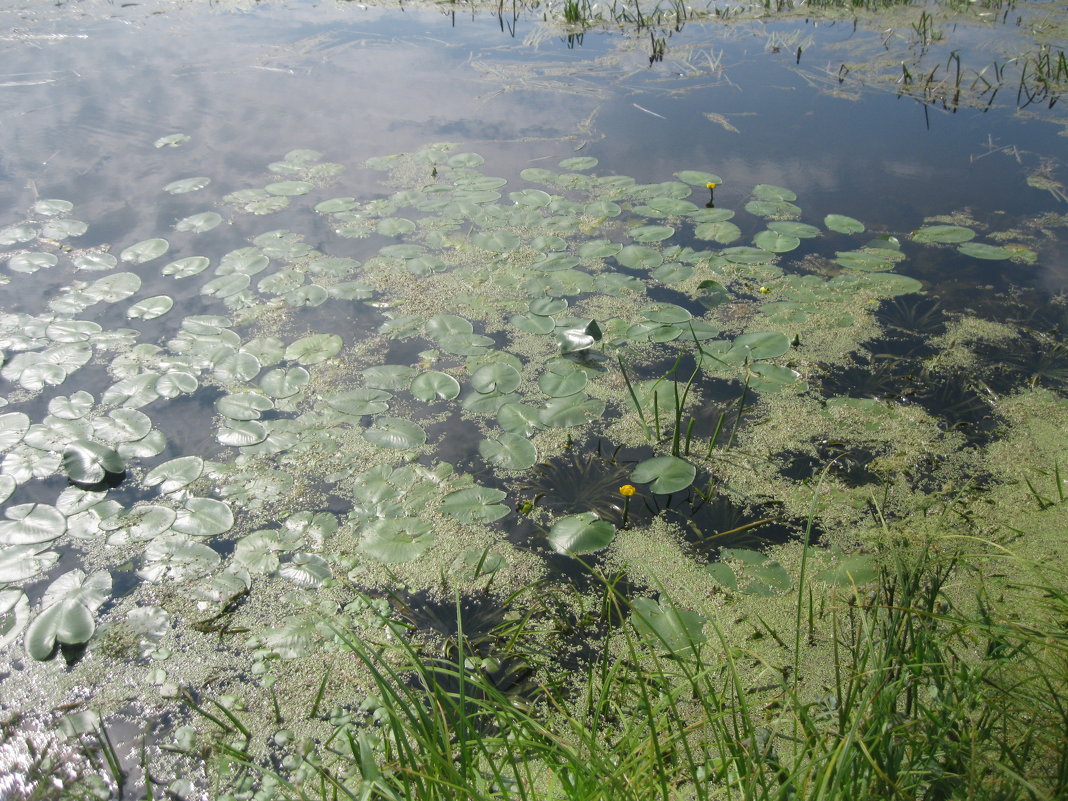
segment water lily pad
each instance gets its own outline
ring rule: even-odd
[[[7,507],[4,513],[8,520],[0,521],[0,545],[24,545],[48,542],[58,538],[67,530],[66,517],[53,506],[47,504],[25,503]]]
[[[76,440],[68,445],[63,451],[63,469],[69,479],[74,482],[89,484],[95,484],[104,480],[108,474],[122,474],[125,470],[125,463],[118,453],[113,449],[89,440]]]
[[[549,544],[560,554],[581,555],[597,552],[610,545],[616,535],[616,528],[611,522],[599,519],[595,512],[584,512],[560,518],[553,526],[548,535]]]
[[[796,200],[796,194],[790,190],[779,186],[764,184],[757,184],[753,190],[753,195],[760,200],[765,201],[792,201]]]
[[[287,197],[301,196],[309,192],[314,189],[314,185],[305,181],[283,181],[269,184],[264,187],[265,191],[272,195]]]
[[[662,252],[656,249],[638,245],[629,245],[622,248],[615,258],[621,265],[633,269],[653,269],[663,263],[664,259]]]
[[[169,275],[175,278],[183,278],[192,276],[201,273],[210,265],[210,261],[207,257],[199,256],[192,256],[179,259],[171,262],[164,266],[161,271],[163,275]]]
[[[141,279],[135,273],[121,272],[112,274],[96,280],[87,287],[84,291],[92,300],[112,303],[124,300],[138,291],[141,286]]]
[[[668,284],[679,283],[688,279],[694,274],[694,268],[688,265],[675,262],[669,262],[661,265],[651,272],[651,277],[663,283]]]
[[[514,367],[506,363],[490,363],[476,370],[471,377],[471,387],[482,394],[491,393],[508,394],[518,388],[521,382],[521,375]]]
[[[633,228],[628,231],[628,235],[637,242],[659,242],[667,239],[674,235],[675,232],[673,227],[665,225],[646,225]]]
[[[142,412],[135,409],[125,408],[113,409],[107,416],[97,418],[93,422],[94,433],[98,437],[112,443],[135,441],[147,435],[152,427],[151,419]]]
[[[654,493],[667,494],[682,490],[690,486],[696,476],[696,468],[690,463],[678,457],[672,456],[661,456],[645,460],[636,465],[631,474],[631,480],[637,483],[650,483],[650,488]]]
[[[821,230],[815,226],[794,221],[773,221],[768,223],[768,229],[782,235],[796,237],[800,239],[813,238],[820,236]]]
[[[632,615],[631,620],[636,630],[647,638],[648,642],[657,649],[664,648],[676,654],[692,650],[697,646],[707,641],[702,629],[706,619],[697,613],[689,610],[679,608],[667,602],[660,603],[650,598],[638,598],[631,603]]]
[[[30,418],[23,412],[10,412],[0,415],[0,450],[5,450],[20,442],[30,426]]]
[[[539,379],[539,387],[544,394],[554,398],[560,398],[570,396],[580,392],[586,387],[588,380],[586,372],[571,362],[560,358],[550,363]]]
[[[148,582],[153,582],[168,578],[176,581],[207,574],[217,566],[221,560],[220,555],[208,546],[182,535],[162,535],[152,540],[145,550],[145,565],[136,573]]]
[[[198,456],[192,455],[172,459],[159,465],[151,470],[145,477],[143,482],[146,487],[159,487],[160,492],[167,494],[180,490],[200,477],[204,468],[204,460]]]
[[[110,573],[103,571],[88,576],[79,568],[59,576],[47,589],[42,600],[42,611],[26,629],[25,640],[27,650],[31,657],[37,660],[48,659],[57,644],[76,645],[87,642],[95,632],[95,620],[93,614],[111,594],[112,584]]]
[[[319,203],[314,206],[315,211],[326,214],[351,211],[358,205],[354,197],[339,197],[326,200]]]
[[[506,402],[497,409],[497,421],[500,428],[506,432],[529,436],[542,426],[540,410],[536,407],[518,402]]]
[[[972,229],[956,225],[933,225],[921,228],[913,233],[912,237],[914,241],[926,243],[962,243],[974,239],[975,233]]]
[[[361,531],[361,539],[358,550],[386,563],[397,563],[411,561],[418,558],[434,541],[436,537],[431,523],[417,518],[407,517],[405,518],[381,519],[373,520],[364,525]]]
[[[754,239],[754,243],[760,248],[775,253],[781,253],[788,252],[797,248],[800,244],[800,239],[794,235],[785,234],[769,229],[758,233]]]
[[[483,439],[479,444],[479,452],[483,459],[497,466],[507,470],[527,470],[537,462],[537,450],[534,444],[518,433],[503,433],[498,439]]]
[[[415,368],[404,365],[378,365],[364,369],[361,373],[364,382],[370,387],[387,390],[402,391],[409,389],[411,383],[418,372]]]
[[[194,497],[186,500],[184,508],[177,510],[176,518],[172,526],[174,531],[190,536],[199,537],[216,536],[230,530],[234,524],[234,516],[228,504],[212,498]]]
[[[261,388],[271,397],[277,399],[289,398],[299,393],[310,382],[310,374],[304,367],[297,366],[288,368],[278,368],[267,372],[260,381]]]
[[[167,184],[163,189],[170,194],[184,194],[200,190],[211,184],[211,178],[203,176],[197,176],[188,178],[177,180]]]
[[[274,402],[267,396],[253,392],[240,392],[225,395],[216,401],[216,408],[220,414],[233,420],[252,420],[259,419],[264,411],[274,408]]]
[[[815,575],[817,579],[834,585],[846,587],[866,584],[876,580],[880,576],[872,555],[862,554],[842,558],[831,568],[820,572]]]
[[[203,233],[212,230],[222,223],[222,216],[215,212],[203,212],[183,218],[175,224],[175,230],[182,232]]]
[[[129,307],[126,312],[126,316],[132,319],[152,320],[165,314],[173,307],[174,300],[168,295],[157,295],[137,302]]]
[[[552,332],[556,328],[556,323],[552,317],[536,315],[532,313],[513,315],[509,320],[510,324],[516,328],[527,333],[542,335]]]
[[[392,417],[380,417],[375,420],[375,425],[363,432],[363,436],[367,441],[380,447],[403,450],[407,450],[421,446],[426,442],[426,432],[418,425],[405,419]]]
[[[266,439],[268,430],[262,423],[253,420],[247,421],[231,420],[216,431],[216,437],[220,444],[235,447],[246,447],[261,443]]]
[[[519,246],[521,240],[516,234],[507,230],[499,229],[479,232],[472,237],[472,241],[476,246],[488,251],[501,253],[513,251]]]
[[[36,272],[41,269],[46,269],[55,266],[58,262],[58,258],[54,253],[37,252],[20,254],[9,258],[7,264],[12,271],[27,274],[31,274]]]
[[[46,543],[11,546],[0,549],[0,585],[20,583],[50,569],[58,561],[60,554],[55,551],[46,550],[51,546]],[[6,635],[4,628],[4,615],[10,611],[10,607],[5,608],[4,599],[12,600],[10,595],[5,596],[4,591],[0,589],[0,643],[4,642]]]
[[[320,556],[312,553],[302,552],[295,552],[278,568],[279,575],[300,587],[307,588],[316,588],[324,585],[332,576],[329,564]]]
[[[388,410],[388,400],[393,397],[390,392],[374,388],[359,388],[333,394],[326,397],[327,403],[333,408],[345,414],[354,416],[373,415],[379,414]]]
[[[539,418],[542,425],[552,428],[559,428],[579,426],[600,418],[604,414],[605,402],[597,398],[586,398],[582,393],[573,395],[550,399],[540,411]]]
[[[506,497],[506,493],[497,489],[478,486],[474,486],[449,493],[442,499],[441,510],[464,523],[476,524],[493,522],[507,515],[510,511],[508,507],[498,503]]]
[[[967,242],[958,246],[958,251],[967,256],[987,260],[1005,260],[1010,258],[1014,255],[1014,251],[1008,248],[983,243],[971,242]]]
[[[146,262],[162,256],[168,251],[170,246],[167,240],[160,238],[152,238],[135,244],[124,249],[120,254],[120,260],[138,264]]]
[[[706,187],[708,183],[714,183],[718,185],[723,183],[722,179],[717,175],[709,172],[692,170],[685,170],[674,173],[676,178],[683,182],[693,186]]]
[[[416,376],[411,382],[410,389],[413,396],[425,402],[431,402],[436,399],[451,400],[457,397],[460,392],[460,384],[455,378],[445,373],[434,371],[427,371]]]
[[[591,169],[599,163],[597,158],[586,156],[570,157],[561,161],[558,166],[562,169],[570,171],[579,171]]]
[[[612,201],[606,200],[599,200],[587,204],[584,208],[584,213],[592,217],[618,217],[622,212],[622,207]]]
[[[344,342],[340,336],[333,334],[313,334],[299,339],[290,344],[285,350],[284,359],[291,361],[296,361],[305,365],[318,364],[336,355],[343,346]]]
[[[46,222],[42,225],[40,234],[42,238],[48,239],[59,240],[80,236],[88,230],[88,225],[83,221],[71,219],[54,219]]]
[[[824,223],[827,228],[838,233],[848,234],[859,233],[865,230],[864,224],[858,220],[848,216],[837,214],[827,214],[824,219]]]
[[[375,229],[378,234],[391,237],[402,236],[411,233],[416,230],[416,224],[407,218],[391,217],[380,220]]]
[[[582,324],[558,330],[556,334],[560,352],[564,354],[575,353],[590,349],[603,338],[603,333],[595,320],[591,320]]]
[[[113,255],[109,253],[98,251],[90,251],[71,256],[71,260],[75,267],[80,270],[91,271],[99,271],[111,269],[117,265],[118,259]]]
[[[175,133],[158,138],[154,143],[154,147],[158,148],[169,147],[176,147],[182,145],[190,140],[190,136],[183,133]]]

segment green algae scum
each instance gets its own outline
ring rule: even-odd
[[[124,7],[91,1],[2,11],[11,67],[0,79],[12,122],[0,136],[0,513],[0,799],[627,799],[1057,799],[1068,793],[1068,318],[1063,93],[1068,87],[1068,15],[1052,2],[584,3],[376,5],[176,2]]]

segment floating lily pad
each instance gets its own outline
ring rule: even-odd
[[[571,555],[582,555],[596,552],[610,545],[616,535],[616,528],[611,522],[599,519],[595,512],[584,512],[560,518],[553,526],[548,535],[549,544],[559,553]]]
[[[508,363],[491,363],[480,368],[471,375],[471,385],[477,392],[507,394],[518,388],[521,382],[521,376],[517,370]]]
[[[211,184],[211,178],[203,176],[197,176],[171,182],[164,186],[164,191],[173,194],[184,194],[200,190]]]
[[[485,250],[502,253],[515,250],[520,245],[520,238],[513,232],[506,230],[491,230],[480,232],[471,238],[474,245]]]
[[[182,232],[203,233],[212,230],[222,223],[222,216],[215,212],[204,212],[183,218],[175,224],[175,230]]]
[[[161,238],[152,238],[138,243],[124,249],[120,254],[120,260],[138,264],[146,262],[164,255],[169,250],[169,242]]]
[[[284,358],[290,361],[296,361],[305,365],[317,364],[331,358],[339,352],[343,346],[344,342],[340,336],[333,334],[313,334],[296,340],[286,348]]]
[[[201,537],[216,536],[230,530],[234,524],[234,516],[228,504],[212,498],[194,497],[186,500],[184,508],[177,510],[177,515],[172,527],[174,531],[190,536]]]
[[[48,542],[61,536],[67,529],[66,517],[53,506],[47,504],[25,503],[7,507],[3,512],[8,519],[0,522],[0,545],[24,545]]]
[[[96,627],[93,614],[111,594],[112,584],[110,573],[103,571],[88,576],[79,568],[62,575],[50,584],[42,599],[42,611],[26,629],[25,639],[27,651],[36,660],[46,660],[54,650],[57,644],[76,645],[87,642],[94,634]]]
[[[483,459],[499,467],[509,470],[527,470],[537,462],[537,450],[534,444],[518,433],[503,433],[498,439],[484,439],[479,444],[479,452]]]
[[[597,158],[586,156],[580,157],[570,157],[561,161],[558,166],[562,169],[570,171],[579,171],[591,169],[599,163]]]
[[[958,246],[958,251],[967,256],[987,260],[1005,260],[1011,258],[1014,254],[1013,250],[1003,247],[991,245],[985,243],[967,242]]]
[[[473,524],[494,522],[508,514],[510,509],[499,502],[506,497],[506,493],[500,490],[479,486],[474,486],[449,493],[442,499],[441,510],[462,522]]]
[[[541,424],[551,428],[562,428],[583,425],[599,418],[603,415],[605,408],[605,402],[597,398],[587,398],[580,393],[568,396],[550,399],[540,411],[539,418]]]
[[[95,484],[104,480],[108,474],[122,474],[125,470],[125,463],[115,450],[95,442],[87,440],[76,440],[68,445],[63,452],[63,469],[69,479],[74,482],[89,484]]]
[[[674,235],[675,231],[671,226],[661,225],[647,225],[633,228],[628,231],[628,235],[637,242],[659,242],[669,238]]]
[[[416,376],[411,382],[410,391],[415,397],[425,402],[430,402],[436,399],[451,400],[457,397],[460,392],[460,384],[453,376],[437,371],[427,371]]]
[[[718,175],[708,172],[692,170],[685,170],[674,173],[676,178],[683,182],[693,186],[706,187],[708,183],[714,183],[718,185],[724,183]]]
[[[697,613],[689,610],[679,608],[667,602],[661,603],[649,598],[637,598],[631,604],[632,613],[631,620],[636,630],[647,638],[648,642],[657,649],[664,648],[676,654],[692,650],[697,646],[707,641],[702,629],[706,619]]]
[[[782,253],[791,251],[797,248],[800,244],[800,239],[796,236],[785,234],[772,230],[766,230],[758,233],[754,239],[754,243],[760,248],[775,253]]]
[[[933,225],[925,227],[913,232],[912,237],[914,241],[926,243],[962,243],[974,239],[975,233],[972,229],[956,225]]]
[[[690,486],[696,476],[696,468],[690,463],[678,457],[672,456],[663,456],[651,458],[637,464],[631,474],[631,480],[637,483],[650,483],[650,489],[654,492],[661,494],[667,494],[682,490]]]
[[[241,392],[222,396],[216,403],[216,409],[224,416],[233,420],[252,420],[259,419],[264,411],[274,408],[274,402],[267,396],[253,392]]]
[[[837,214],[827,214],[824,219],[824,223],[827,228],[838,233],[848,234],[859,233],[865,230],[864,224],[858,220],[848,216]]]
[[[418,425],[405,419],[392,417],[380,417],[375,420],[375,425],[363,432],[363,437],[368,441],[380,447],[403,450],[409,450],[423,445],[426,441],[426,432]]]
[[[163,267],[161,271],[163,275],[170,275],[176,278],[183,278],[192,276],[201,273],[211,264],[208,258],[200,256],[194,256],[179,259],[171,262]]]
[[[309,192],[314,189],[314,185],[305,181],[283,181],[269,184],[264,187],[265,191],[272,195],[287,197],[301,196]]]
[[[629,245],[622,248],[615,258],[621,265],[633,269],[654,269],[664,262],[663,254],[659,250],[639,245]]]
[[[130,306],[126,312],[126,316],[132,319],[138,319],[151,320],[166,314],[173,306],[174,301],[170,296],[164,295],[159,295],[144,299]]]
[[[374,519],[365,524],[361,532],[361,540],[358,550],[384,562],[391,563],[407,562],[418,558],[434,541],[436,536],[430,523],[416,518]]]
[[[554,398],[560,398],[570,396],[580,392],[585,388],[588,382],[588,377],[585,371],[579,368],[572,362],[561,359],[550,363],[539,379],[539,387],[544,394]]]
[[[37,253],[26,253],[17,255],[8,259],[7,265],[12,271],[27,274],[31,274],[36,272],[41,269],[46,269],[55,266],[58,262],[58,258],[55,254],[39,252]]]
[[[316,588],[321,586],[333,577],[329,565],[320,555],[303,552],[296,552],[283,564],[278,568],[279,575],[300,587],[307,588]]]
[[[345,414],[355,416],[376,415],[388,410],[388,401],[393,397],[390,392],[374,388],[360,388],[332,394],[326,397],[327,403],[333,408]]]

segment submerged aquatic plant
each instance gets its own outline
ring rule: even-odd
[[[623,495],[621,489],[631,474],[625,466],[597,454],[582,454],[573,449],[564,455],[551,458],[535,465],[519,487],[521,494],[532,499],[535,505],[557,515],[569,515],[591,511],[603,519],[622,524],[623,500],[630,500],[630,495]]]

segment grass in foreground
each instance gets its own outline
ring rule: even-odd
[[[947,591],[948,581],[975,566],[927,548],[898,554],[875,583],[840,593],[801,586],[796,595],[802,636],[768,630],[787,656],[770,685],[752,686],[754,655],[731,644],[722,629],[710,642],[681,641],[690,631],[664,601],[666,626],[633,625],[634,613],[627,600],[606,581],[604,620],[612,621],[600,652],[570,682],[518,684],[498,662],[470,649],[458,614],[459,632],[445,657],[432,657],[406,638],[378,646],[338,630],[346,646],[372,673],[378,696],[377,726],[347,729],[288,779],[270,775],[277,794],[293,799],[478,799],[572,799],[618,801],[664,799],[1055,799],[1068,794],[1068,633],[1068,593],[1048,580],[1013,587],[1035,605],[1033,622],[1012,621],[984,592],[957,607]],[[832,656],[829,668],[809,670],[807,654],[825,636]],[[535,664],[543,655],[520,653],[526,638],[512,636],[512,664]],[[229,768],[258,770],[238,752],[228,752]]]

